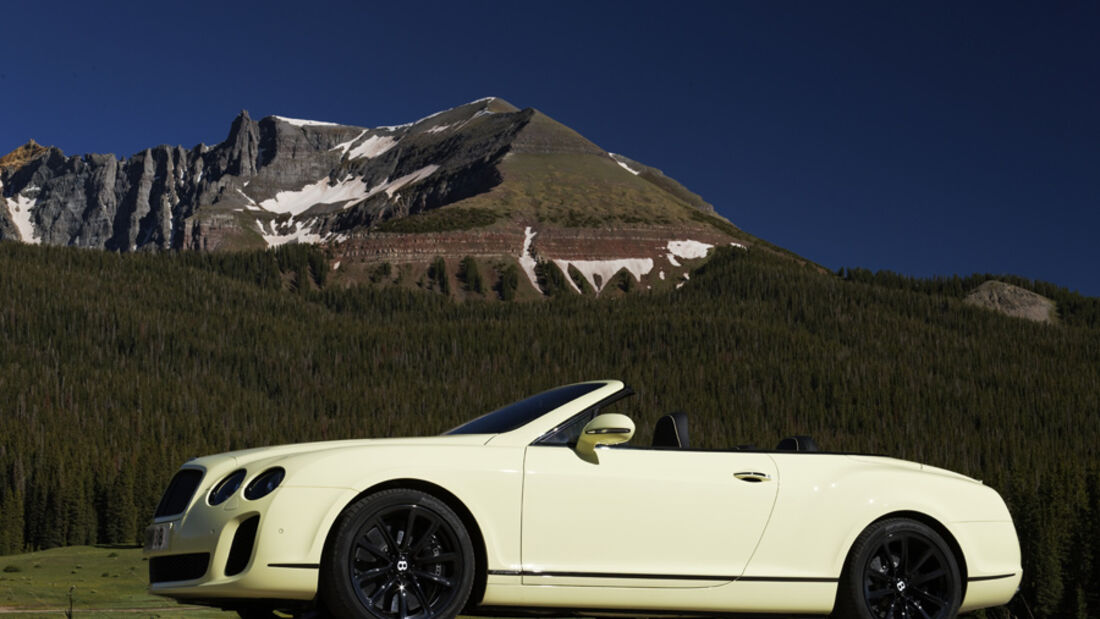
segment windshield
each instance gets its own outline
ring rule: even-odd
[[[524,399],[477,418],[447,432],[448,435],[463,434],[499,434],[516,429],[561,406],[566,403],[605,386],[605,383],[586,383],[555,388]]]

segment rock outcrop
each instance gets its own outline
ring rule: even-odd
[[[1056,305],[1052,300],[1026,289],[1000,281],[991,280],[985,282],[969,293],[964,301],[968,304],[992,310],[1005,315],[1043,323],[1053,323],[1056,319]]]

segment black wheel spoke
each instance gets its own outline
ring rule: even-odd
[[[947,573],[942,567],[933,571],[919,576],[913,579],[913,584],[924,584],[942,577]]]
[[[907,536],[902,536],[900,540],[901,549],[898,566],[898,573],[905,574],[908,572],[909,562],[909,558],[910,538]]]
[[[924,599],[935,604],[938,608],[942,608],[947,605],[947,601],[933,594],[922,588],[916,587],[912,587],[911,590]]]
[[[399,547],[393,537],[384,521],[380,518],[376,518],[374,521],[374,526],[379,532],[388,548],[388,549],[391,554],[397,552]]]
[[[411,584],[412,591],[426,616],[430,613],[431,607],[430,603],[420,583],[418,578],[413,578]]]
[[[400,619],[405,619],[409,616],[408,612],[407,597],[405,589],[400,589],[398,596],[398,612]]]
[[[935,552],[934,548],[928,548],[918,561],[912,565],[909,574],[914,575],[919,574],[921,569],[929,559],[934,556]]]
[[[436,518],[432,518],[430,526],[413,547],[408,552],[412,555],[416,556],[427,544],[432,538],[438,530],[441,522]]]
[[[451,563],[457,561],[461,558],[457,553],[450,552],[437,555],[416,556],[415,560],[422,565],[435,565],[445,563]]]
[[[412,543],[414,527],[418,509],[414,506],[408,510],[407,519],[404,531],[404,535],[401,544],[401,549],[408,552]]]
[[[367,599],[371,607],[377,606],[380,599],[384,597],[385,595],[396,583],[396,579],[389,579],[370,596]]]
[[[360,548],[370,553],[386,562],[387,564],[392,563],[391,556],[382,550],[377,548],[371,543],[369,539],[364,536],[356,543],[356,548]]]
[[[867,596],[868,600],[879,599],[893,594],[896,590],[892,587],[886,587],[888,588],[879,589],[868,591]]]
[[[871,579],[880,582],[888,582],[892,583],[894,580],[887,575],[877,570],[873,569],[868,569],[866,572],[866,576]]]
[[[416,577],[426,579],[448,588],[452,588],[454,585],[453,581],[444,577],[420,570],[416,570],[412,572]]]
[[[369,583],[377,579],[378,577],[386,574],[390,568],[389,566],[382,566],[367,570],[355,576],[359,587],[362,589]]]

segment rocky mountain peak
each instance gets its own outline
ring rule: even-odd
[[[255,174],[259,150],[260,137],[258,124],[250,118],[247,110],[242,110],[232,123],[229,136],[224,144],[228,147],[226,154],[226,162],[225,173],[237,176],[251,176]]]
[[[620,155],[612,155],[571,128],[532,108],[521,109],[498,97],[485,97],[401,125],[366,127],[272,115],[256,121],[243,109],[232,122],[225,140],[211,147],[151,147],[122,160],[110,155],[71,156],[30,142],[4,158],[7,168],[0,168],[0,239],[127,251],[146,249],[229,250],[272,247],[288,243],[326,243],[345,272],[368,273],[376,262],[426,264],[439,255],[453,261],[470,255],[497,265],[513,262],[536,284],[535,265],[554,263],[569,279],[566,287],[602,291],[623,267],[633,281],[646,286],[676,285],[687,271],[678,261],[699,259],[707,253],[693,250],[691,259],[671,248],[742,244],[750,240],[700,198],[654,168]]]
[[[42,155],[50,149],[39,144],[33,139],[29,139],[28,142],[5,155],[0,158],[0,168],[8,168],[15,169],[20,167]]]

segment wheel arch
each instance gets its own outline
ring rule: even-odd
[[[467,609],[480,604],[485,592],[487,577],[487,553],[484,537],[478,524],[472,513],[462,500],[446,489],[434,483],[419,479],[409,478],[400,478],[377,483],[360,492],[345,504],[325,535],[323,561],[327,559],[327,553],[330,546],[330,539],[334,533],[341,518],[347,509],[363,498],[384,490],[397,489],[417,490],[433,496],[444,503],[456,513],[470,535],[475,557],[474,583],[467,604]]]

